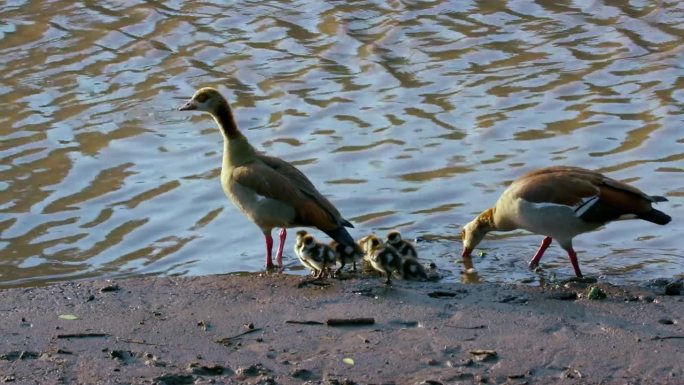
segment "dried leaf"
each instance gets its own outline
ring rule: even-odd
[[[354,360],[351,358],[343,358],[342,362],[348,365],[354,365]]]
[[[58,318],[66,320],[78,320],[79,318],[78,316],[71,314],[61,314],[63,315],[59,315]]]

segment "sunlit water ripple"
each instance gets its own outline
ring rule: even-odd
[[[418,252],[458,280],[458,228],[492,203],[511,180],[533,168],[555,164],[570,164],[596,169],[671,200],[658,206],[675,219],[664,228],[643,222],[623,222],[575,239],[584,272],[620,283],[684,275],[683,218],[684,174],[684,3],[680,1],[518,1],[512,2],[444,1],[421,2],[377,1],[327,2],[305,1],[215,3],[175,1],[7,1],[0,5],[0,100],[4,112],[0,117],[0,286],[34,285],[57,280],[149,274],[211,274],[262,269],[263,245],[260,232],[225,199],[218,182],[222,138],[209,117],[175,111],[200,86],[215,85],[232,101],[239,125],[256,147],[297,164],[355,225],[354,237],[398,227],[408,237],[422,237]],[[483,281],[520,281],[536,276],[525,267],[541,238],[522,232],[493,235],[480,245],[486,256],[475,261]],[[542,262],[548,272],[569,276],[573,271],[562,250],[554,246]],[[290,272],[303,273],[291,255],[289,238],[286,259]]]

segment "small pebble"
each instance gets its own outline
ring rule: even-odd
[[[100,292],[114,292],[119,290],[120,288],[118,284],[112,284],[114,285],[109,285],[105,286],[100,289]]]
[[[640,295],[639,298],[641,301],[649,303],[654,302],[655,298],[651,296],[647,295]]]
[[[572,291],[568,291],[562,290],[564,291],[556,291],[551,293],[548,297],[552,299],[561,300],[576,300],[578,297],[577,293]]]
[[[190,363],[187,368],[187,371],[193,374],[198,375],[206,375],[211,376],[224,374],[225,368],[219,365],[208,366],[197,363]]]
[[[312,374],[312,372],[306,369],[295,369],[290,375],[295,378],[306,380],[310,378]]]
[[[680,295],[681,293],[681,287],[682,287],[681,283],[675,282],[673,282],[666,285],[664,294],[669,296],[673,296]]]

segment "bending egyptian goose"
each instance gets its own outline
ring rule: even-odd
[[[271,234],[272,228],[281,228],[279,235],[280,241],[276,256],[277,265],[282,271],[282,253],[287,233],[285,228],[296,227],[313,227],[319,229],[341,244],[358,247],[344,227],[353,227],[325,197],[319,193],[307,177],[291,164],[281,159],[260,154],[249,143],[245,137],[238,129],[229,104],[218,91],[212,88],[202,88],[196,92],[190,100],[178,109],[182,111],[202,111],[211,114],[218,126],[224,138],[224,149],[221,176],[221,184],[225,193],[235,205],[239,209],[263,231],[266,244],[266,269],[273,269],[272,254],[273,241]]]
[[[395,248],[399,253],[402,257],[417,258],[417,253],[414,246],[409,242],[403,239],[401,235],[398,231],[390,231],[387,235],[386,244],[391,246]]]
[[[381,274],[386,274],[386,284],[391,284],[391,277],[394,271],[400,271],[402,259],[398,252],[392,247],[385,244],[376,236],[371,234],[361,239],[359,243],[364,251],[364,260],[368,261],[373,268]]]
[[[331,266],[334,266],[336,261],[336,256],[334,250],[329,246],[320,242],[317,242],[311,234],[306,234],[301,240],[302,245],[300,249],[300,259],[305,265],[311,267],[315,275],[315,279],[319,279],[327,275],[331,275]]]
[[[579,234],[591,231],[611,221],[627,219],[642,219],[662,226],[670,222],[671,217],[652,207],[653,203],[667,201],[663,196],[649,196],[636,188],[593,171],[575,167],[558,166],[540,169],[527,174],[516,180],[503,192],[494,207],[485,210],[463,228],[461,235],[463,242],[463,258],[469,257],[472,251],[489,231],[509,231],[517,229],[523,229],[546,236],[529,264],[531,268],[536,268],[544,252],[554,238],[566,250],[577,277],[583,277],[572,244],[572,239]]]

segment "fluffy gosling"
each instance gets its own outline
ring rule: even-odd
[[[375,271],[386,275],[386,284],[391,284],[391,277],[394,271],[398,271],[401,267],[401,263],[402,259],[398,252],[392,247],[385,244],[375,235],[368,235],[360,240],[359,243],[364,251],[364,259],[368,261]]]
[[[421,280],[425,281],[429,279],[424,267],[417,259],[408,257],[402,259],[400,273],[402,279],[407,280]]]
[[[302,265],[309,269],[311,274],[315,274],[316,270],[314,266],[306,259],[302,258],[302,249],[304,245],[303,238],[309,233],[305,230],[300,230],[296,232],[294,248],[294,252],[297,257]]]
[[[352,271],[356,272],[356,260],[362,258],[363,254],[360,248],[357,248],[346,245],[341,244],[335,241],[330,242],[330,246],[335,252],[337,261],[341,266],[335,271],[335,275],[339,275],[339,274],[346,264],[350,262],[352,263]]]
[[[300,259],[305,266],[309,266],[314,271],[316,279],[320,279],[326,275],[330,275],[330,266],[334,266],[336,261],[335,253],[331,247],[325,244],[316,241],[312,235],[308,234],[302,237],[302,245],[300,249]]]
[[[403,257],[418,258],[418,256],[415,248],[410,242],[403,239],[401,235],[398,231],[390,231],[387,235],[386,244],[395,248],[399,254]]]

